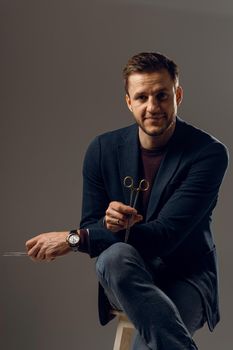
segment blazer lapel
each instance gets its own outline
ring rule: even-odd
[[[133,179],[136,186],[138,185],[139,177],[139,165],[140,160],[139,147],[138,132],[138,128],[137,124],[135,124],[129,129],[129,133],[123,139],[121,144],[118,145],[118,160],[120,176],[121,180],[122,190],[124,194],[125,204],[129,204],[130,193],[129,189],[124,187],[123,181],[126,176],[131,176]]]
[[[172,137],[169,144],[168,149],[161,164],[153,185],[148,205],[147,213],[146,217],[146,221],[149,221],[152,216],[153,216],[155,212],[162,194],[166,186],[172,177],[176,170],[178,166],[184,149],[182,142],[182,122],[177,118],[176,128]]]

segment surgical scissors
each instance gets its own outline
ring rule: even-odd
[[[133,178],[130,176],[126,176],[123,182],[125,187],[130,189],[130,200],[129,205],[134,208],[135,208],[137,203],[138,197],[140,191],[143,192],[148,190],[149,188],[149,182],[145,179],[140,180],[139,185],[138,187],[135,187]],[[130,231],[129,220],[130,222],[131,215],[130,215],[126,229],[125,238],[125,243],[127,243],[129,237]]]

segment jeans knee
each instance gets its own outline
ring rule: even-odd
[[[132,259],[140,255],[137,252],[134,247],[133,247],[128,244],[121,242],[119,242],[112,245],[100,254],[97,260],[96,265],[96,271],[97,275],[100,279],[105,278],[109,279],[112,275],[115,278],[119,277],[123,277],[127,271],[126,264]]]

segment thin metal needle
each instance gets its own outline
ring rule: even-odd
[[[1,256],[8,257],[16,257],[27,256],[29,255],[25,252],[19,251],[10,251],[12,252],[7,252],[3,253],[3,255]]]

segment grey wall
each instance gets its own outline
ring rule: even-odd
[[[158,50],[172,57],[180,65],[181,81],[185,91],[185,98],[179,114],[188,121],[208,131],[224,142],[232,150],[232,83],[233,75],[232,60],[233,56],[232,35],[233,5],[228,1],[205,1],[200,5],[185,1],[170,2],[152,1],[109,1],[35,0],[8,1],[0,0],[1,50],[1,96],[0,146],[1,166],[1,202],[0,267],[1,271],[0,322],[0,348],[6,350],[20,349],[27,350],[61,350],[66,348],[70,350],[111,349],[115,330],[115,322],[103,328],[98,323],[96,302],[97,292],[93,261],[83,254],[70,254],[51,263],[34,263],[26,258],[13,258],[1,257],[4,251],[24,249],[24,242],[35,234],[55,230],[71,229],[79,225],[81,201],[81,167],[85,149],[94,135],[129,124],[132,119],[125,106],[121,70],[129,56],[141,51]],[[219,254],[222,320],[212,335],[206,328],[198,332],[195,337],[201,349],[227,350],[232,348],[232,290],[231,253],[233,240],[231,230],[232,187],[229,168],[222,188],[213,226]]]

